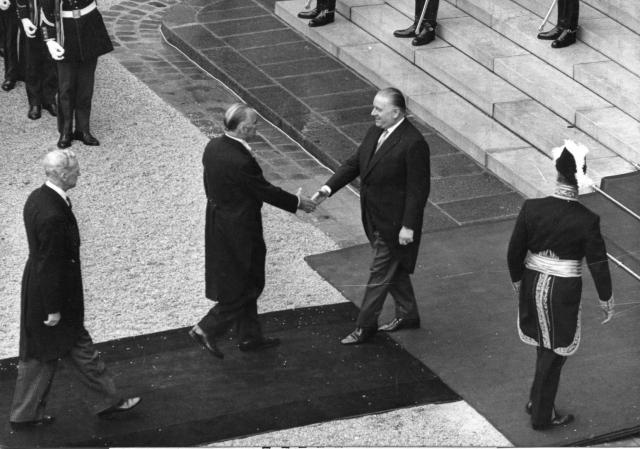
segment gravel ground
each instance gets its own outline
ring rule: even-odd
[[[83,239],[82,254],[87,313],[86,324],[94,339],[100,341],[190,325],[206,312],[212,304],[204,298],[203,264],[204,194],[202,189],[200,157],[207,138],[184,117],[168,106],[109,55],[99,61],[92,125],[93,133],[103,142],[101,147],[86,147],[74,142],[73,149],[78,155],[82,173],[78,186],[70,192]],[[21,83],[17,90],[2,94],[1,149],[0,178],[5,180],[0,198],[0,267],[3,277],[0,287],[0,357],[17,356],[20,279],[28,251],[20,213],[27,195],[45,180],[39,161],[46,151],[54,148],[57,136],[54,119],[46,114],[38,121],[27,120],[24,87]],[[431,405],[301,427],[223,442],[215,446],[503,446],[510,443],[467,404],[462,401],[450,404]],[[343,297],[316,274],[302,259],[306,255],[336,249],[337,245],[312,225],[310,217],[292,215],[265,205],[265,238],[268,247],[267,286],[260,302],[260,312],[344,301]]]
[[[204,314],[213,303],[204,298],[204,196],[201,174],[201,156],[207,138],[184,117],[168,106],[108,55],[99,61],[92,129],[103,145],[93,148],[74,143],[73,149],[79,157],[81,176],[77,187],[70,191],[81,232],[87,327],[95,340],[99,341],[174,328],[191,324]],[[21,215],[24,202],[29,193],[45,180],[39,161],[47,150],[53,148],[57,139],[54,119],[46,114],[38,121],[29,121],[22,83],[18,89],[3,95],[3,162],[0,167],[0,178],[7,181],[0,200],[0,211],[4,218],[0,232],[0,267],[4,280],[0,285],[0,358],[17,355],[20,281],[27,254],[27,246]],[[303,260],[303,256],[338,248],[335,244],[304,219],[265,205],[265,238],[268,247],[267,286],[259,304],[260,312],[344,301],[343,297],[316,274]]]

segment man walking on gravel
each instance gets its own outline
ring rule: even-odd
[[[225,132],[222,136],[212,139],[206,147],[203,158],[204,172],[204,183],[207,200],[205,239],[205,263],[206,297],[218,303],[189,332],[190,336],[216,357],[223,358],[223,354],[216,345],[215,338],[226,332],[234,323],[237,327],[241,351],[259,350],[279,345],[279,339],[264,337],[258,320],[257,301],[265,286],[265,266],[266,248],[263,236],[261,209],[264,202],[293,213],[300,209],[308,213],[315,209],[315,203],[309,199],[289,193],[269,183],[264,177],[247,141],[255,135],[258,117],[256,112],[245,104],[236,103],[227,110],[224,118]]]
[[[69,150],[53,150],[45,156],[43,163],[47,179],[46,183],[31,193],[24,207],[24,219],[29,248],[29,254],[22,281],[19,360],[18,374],[10,416],[10,425],[15,431],[50,425],[55,417],[44,414],[48,395],[59,359],[64,360],[86,387],[82,397],[92,411],[100,416],[130,410],[140,402],[140,397],[124,399],[119,395],[114,382],[84,326],[84,302],[80,260],[80,235],[67,191],[75,186],[80,172],[75,154]]]

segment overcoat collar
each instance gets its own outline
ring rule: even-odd
[[[380,129],[380,132],[375,134],[375,139],[373,139],[365,150],[366,151],[365,158],[369,161],[362,176],[363,181],[375,166],[385,155],[389,153],[392,149],[400,140],[409,123],[405,116],[405,118],[402,123],[388,136],[376,153],[375,150],[378,139],[384,130]]]
[[[235,139],[229,136],[225,133],[223,136],[227,143],[237,148],[244,153],[252,157],[253,159],[253,155],[251,152],[239,139]]]
[[[67,214],[73,216],[71,209],[65,199],[62,198],[59,193],[50,187],[45,183],[41,188],[43,192],[51,198],[51,201]]]

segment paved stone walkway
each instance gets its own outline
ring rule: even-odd
[[[114,54],[121,63],[168,103],[181,112],[209,136],[222,132],[222,115],[227,105],[241,97],[255,107],[270,122],[262,122],[252,146],[267,178],[290,190],[301,185],[309,195],[332,173],[321,161],[332,168],[355,148],[372,120],[369,115],[375,88],[322,50],[288,27],[273,14],[274,0],[191,0],[181,3],[174,0],[125,0],[102,12],[116,47]],[[432,192],[426,216],[427,229],[514,217],[523,198],[439,136],[427,124],[414,120],[423,132],[432,150]],[[342,195],[323,203],[315,217],[316,225],[342,246],[363,242],[364,238],[359,219],[359,206],[354,195]],[[222,81],[218,81],[163,40],[159,29],[164,19],[164,34],[197,63]],[[639,440],[625,440],[630,445],[639,445]],[[289,137],[275,125],[283,128],[293,139]],[[238,93],[231,92],[225,84]]]

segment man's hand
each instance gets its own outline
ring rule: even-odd
[[[407,228],[403,226],[400,231],[399,234],[399,244],[402,245],[406,245],[412,242],[413,242],[413,234],[414,236],[413,230]]]
[[[614,313],[614,306],[615,308],[614,300],[613,296],[607,301],[600,301],[600,306],[602,311],[604,315],[604,319],[601,323],[601,324],[605,324],[610,321],[613,317]]]
[[[316,208],[316,204],[312,199],[308,198],[303,198],[301,197],[299,201],[298,209],[302,210],[307,213],[313,212]]]
[[[51,327],[56,326],[59,322],[61,318],[61,314],[58,312],[57,313],[49,314],[47,320],[43,322],[46,326],[50,326]]]
[[[515,299],[519,299],[520,294],[521,286],[522,281],[518,281],[516,282],[512,282],[512,285]]]
[[[37,28],[29,18],[23,18],[21,20],[23,28],[27,37],[32,38],[34,38],[37,30]]]
[[[54,60],[59,61],[63,59],[65,50],[54,40],[48,40],[46,41],[47,47],[51,56]]]
[[[10,4],[9,0],[0,0],[0,10],[1,10],[5,11],[9,9]]]

